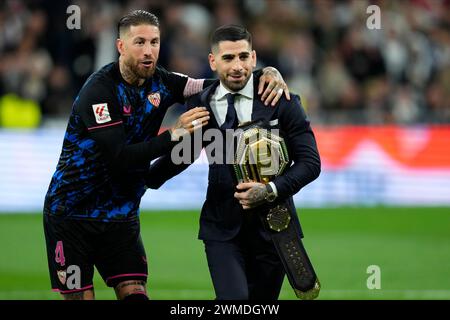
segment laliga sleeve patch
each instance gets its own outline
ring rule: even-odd
[[[107,103],[102,103],[100,104],[96,104],[92,105],[93,110],[95,117],[96,122],[99,124],[105,123],[112,120],[108,109]]]

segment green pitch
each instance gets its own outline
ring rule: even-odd
[[[299,212],[305,235],[304,242],[322,284],[320,299],[450,299],[450,208],[340,208],[336,209],[306,209]],[[201,242],[197,238],[198,211],[168,212],[143,212],[141,216],[142,234],[149,261],[149,292],[152,299],[213,299],[214,295]],[[60,299],[59,294],[50,292],[41,214],[16,215],[0,214],[0,299]],[[369,276],[366,269],[373,264],[380,268],[380,289],[368,289],[367,284]],[[105,286],[97,274],[94,282],[97,299],[114,299],[113,291]],[[294,294],[286,281],[280,299],[295,299]]]

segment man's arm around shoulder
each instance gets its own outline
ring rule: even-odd
[[[152,163],[146,176],[146,186],[152,189],[159,189],[164,183],[187,169],[195,160],[200,154],[194,153],[195,148],[194,147],[193,135],[190,135],[188,139],[191,139],[190,148],[191,154],[187,156],[178,154],[178,156],[174,151],[178,150],[176,145],[171,151],[171,152],[164,155],[159,158]],[[196,94],[189,97],[186,102],[186,109],[187,111],[200,105],[200,94]],[[189,158],[188,162],[180,162],[173,159],[174,155],[181,158]],[[184,147],[186,142],[180,139],[179,146]]]

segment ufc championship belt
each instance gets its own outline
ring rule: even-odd
[[[266,184],[283,173],[289,162],[289,156],[284,139],[274,130],[268,130],[263,127],[263,121],[242,124],[236,131],[235,136],[236,151],[234,157],[233,169],[238,183],[245,182],[258,182]],[[308,300],[315,299],[318,295],[321,287],[311,262],[303,245],[300,235],[292,222],[287,205],[282,203],[275,206],[260,216],[264,225],[268,228],[272,240],[286,272],[289,282],[298,298]]]

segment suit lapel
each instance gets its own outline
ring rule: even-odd
[[[210,123],[209,125],[214,127],[219,128],[217,121],[210,105],[211,97],[220,83],[220,81],[218,80],[212,84],[204,90],[201,92],[200,97],[201,106],[205,106],[209,112],[210,114]]]
[[[253,83],[254,93],[252,111],[251,119],[252,121],[259,120],[263,120],[267,121],[271,120],[273,113],[277,110],[277,106],[273,107],[269,105],[265,106],[263,102],[261,102],[260,97],[261,97],[258,93],[258,84],[259,78],[255,77],[254,77],[253,81],[255,82]]]

